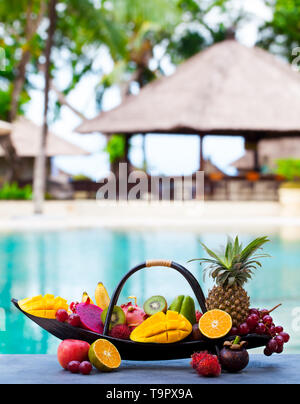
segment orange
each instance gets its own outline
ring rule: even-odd
[[[200,318],[199,323],[199,328],[202,334],[208,338],[212,339],[216,339],[224,337],[228,334],[232,327],[232,319],[230,315],[224,311],[216,309],[215,310],[211,310],[207,312]]]
[[[93,366],[94,366],[99,370],[108,372],[116,369],[120,367],[121,362],[121,358],[119,353],[116,347],[112,343],[107,340],[103,339],[99,339],[94,342],[91,346],[89,350],[89,359]]]

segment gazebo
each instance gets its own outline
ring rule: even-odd
[[[17,155],[20,159],[20,181],[32,181],[33,175],[34,160],[38,153],[39,149],[39,141],[41,133],[41,128],[31,121],[24,117],[20,117],[17,121],[12,124],[8,124],[7,128],[11,129],[11,136]],[[47,163],[48,171],[50,168],[50,162],[52,157],[63,155],[66,156],[88,155],[90,153],[73,144],[57,136],[51,132],[49,132],[47,142]],[[6,167],[5,152],[0,144],[0,177],[5,177]]]
[[[7,135],[9,135],[11,133],[12,125],[10,123],[3,121],[0,120],[0,136]]]
[[[102,113],[93,119],[84,121],[76,131],[83,133],[99,132],[107,134],[122,133],[129,137],[134,134],[196,134],[200,136],[200,169],[203,169],[203,137],[207,135],[220,135],[241,136],[245,137],[247,150],[254,150],[254,168],[259,169],[257,145],[260,140],[287,136],[300,136],[300,76],[290,66],[269,53],[257,47],[248,48],[233,40],[227,40],[210,47],[180,65],[173,75],[161,78],[146,86],[135,96],[128,96],[121,105],[111,111]]]
[[[300,138],[288,138],[272,139],[265,139],[259,142],[258,149],[259,162],[260,166],[264,166],[268,170],[275,170],[277,165],[276,161],[280,159],[285,159],[289,158],[298,159],[300,158]],[[246,172],[252,169],[254,162],[253,153],[246,151],[246,153],[240,158],[231,164],[231,166],[237,168],[240,173]]]

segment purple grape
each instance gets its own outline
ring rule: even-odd
[[[272,352],[273,353],[277,351],[278,347],[278,345],[275,339],[271,339],[268,343],[267,346],[268,350]]]
[[[67,369],[72,373],[79,373],[80,362],[78,361],[71,361],[68,365]]]

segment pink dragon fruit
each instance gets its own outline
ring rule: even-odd
[[[137,305],[137,298],[133,296],[129,296],[129,299],[134,299],[136,303],[129,302],[126,304],[121,305],[121,307],[124,312],[126,316],[126,321],[131,331],[143,322],[148,318],[147,314]]]
[[[75,307],[76,314],[78,314],[79,315],[82,326],[86,329],[94,332],[99,334],[103,334],[103,328],[104,330],[103,324],[101,320],[101,317],[102,309],[95,305],[90,303],[90,299],[88,298],[86,302],[77,304]]]

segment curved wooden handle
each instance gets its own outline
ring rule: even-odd
[[[172,261],[164,260],[149,260],[147,261],[146,262],[146,266],[147,268],[152,267],[158,266],[167,267],[171,267],[172,263]]]
[[[191,287],[195,295],[203,313],[205,313],[207,310],[205,302],[206,300],[202,289],[196,278],[193,276],[194,275],[183,266],[172,261],[164,260],[149,260],[135,267],[128,272],[122,279],[116,289],[111,299],[106,318],[104,328],[103,334],[108,336],[109,330],[109,326],[110,324],[114,306],[116,305],[124,285],[129,278],[136,272],[142,269],[147,268],[161,266],[170,268],[174,269],[180,273],[187,281]]]

